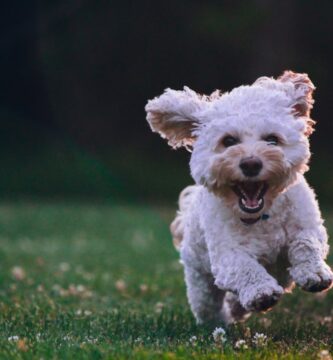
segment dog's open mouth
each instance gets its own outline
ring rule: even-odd
[[[263,209],[264,205],[264,196],[268,188],[267,183],[260,181],[256,182],[247,181],[243,182],[239,182],[235,184],[232,188],[239,198],[239,206],[241,210],[247,213],[252,213],[250,214],[256,213]]]

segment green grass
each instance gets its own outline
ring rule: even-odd
[[[332,292],[322,295],[305,294],[299,290],[286,296],[274,310],[266,315],[254,316],[247,323],[235,326],[227,330],[227,341],[223,345],[214,342],[211,327],[197,327],[187,305],[181,265],[169,237],[168,225],[175,209],[127,205],[44,203],[13,202],[0,204],[0,358],[33,359],[175,359],[311,359],[318,358],[319,351],[326,349],[333,352]],[[253,337],[256,332],[265,334],[269,339],[265,346],[256,346],[253,342]],[[235,349],[235,342],[240,339],[246,340],[248,349]],[[327,225],[333,233],[333,215],[327,213]],[[189,341],[195,335],[196,341]]]

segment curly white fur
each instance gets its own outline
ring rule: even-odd
[[[310,118],[314,86],[306,74],[298,74],[287,71],[279,79],[259,78],[252,86],[242,86],[226,94],[214,93],[210,96],[201,96],[186,87],[183,91],[166,90],[163,95],[148,102],[146,108],[148,120],[153,130],[165,137],[173,147],[184,146],[194,146],[190,162],[191,172],[196,184],[184,190],[180,198],[180,210],[171,227],[175,243],[179,248],[184,267],[189,303],[198,322],[221,320],[228,323],[244,319],[253,311],[264,311],[274,305],[283,293],[290,290],[294,283],[309,291],[321,291],[329,288],[333,280],[333,275],[325,260],[328,252],[327,235],[314,193],[303,176],[310,156],[308,137],[311,133],[314,122]],[[256,175],[247,175],[239,165],[246,159],[257,159],[263,165]],[[260,199],[253,195],[242,195],[236,188],[243,190],[253,186],[260,188],[264,183],[267,188]],[[226,145],[225,140],[228,136],[237,141],[232,146]],[[266,142],[272,134],[277,139],[276,143]],[[258,207],[254,209],[242,206],[241,201],[248,207],[254,203]]]

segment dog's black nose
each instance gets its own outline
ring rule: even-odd
[[[258,175],[261,170],[263,166],[263,165],[262,161],[258,158],[253,156],[249,157],[248,157],[241,160],[239,165],[244,175],[249,177],[253,177]]]

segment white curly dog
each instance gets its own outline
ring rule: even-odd
[[[309,116],[313,103],[312,95],[314,86],[307,75],[286,71],[277,79],[262,77],[249,86],[241,86],[228,93],[215,92],[209,96],[200,95],[185,86],[183,92],[167,89],[161,96],[149,101],[146,107],[148,121],[153,131],[160,133],[174,149],[181,146],[193,148],[190,163],[191,174],[197,185],[188,187],[181,193],[179,202],[180,210],[171,226],[175,244],[179,247],[185,273],[188,300],[198,323],[223,321],[227,324],[245,319],[253,311],[266,311],[274,305],[284,292],[290,291],[295,283],[305,290],[313,292],[322,291],[330,287],[333,280],[332,271],[325,261],[328,252],[327,235],[314,193],[305,180],[304,176],[310,156],[308,136],[312,133],[314,122]]]

